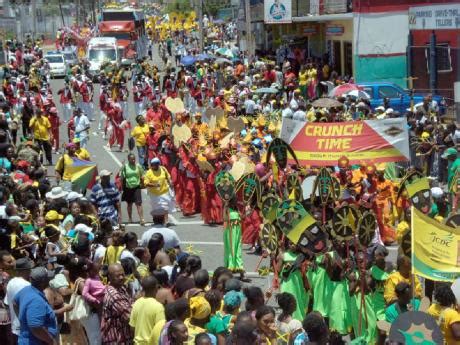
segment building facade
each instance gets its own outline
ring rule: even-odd
[[[430,87],[429,58],[430,35],[434,33],[436,40],[437,66],[436,91],[450,95],[456,77],[456,55],[459,48],[458,39],[460,35],[460,1],[446,0],[374,0],[370,1],[354,0],[267,0],[264,2],[279,2],[286,4],[291,16],[287,23],[267,23],[267,9],[273,8],[265,5],[264,30],[254,32],[259,37],[271,33],[272,41],[262,40],[257,48],[272,51],[284,45],[295,46],[304,50],[307,58],[326,59],[339,74],[353,76],[356,81],[380,81],[393,82],[404,87],[408,86],[408,76],[416,77],[414,84],[418,90],[433,89],[433,79]],[[260,7],[253,6],[255,12],[260,13]]]

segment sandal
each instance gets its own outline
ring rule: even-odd
[[[145,220],[143,219],[141,219],[140,224],[140,226],[145,226]]]

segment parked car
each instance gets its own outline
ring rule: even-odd
[[[44,58],[48,63],[50,67],[50,74],[52,78],[55,77],[64,77],[66,74],[67,69],[67,65],[63,54],[59,52],[48,52],[44,57]]]
[[[64,57],[64,59],[67,65],[71,67],[78,64],[78,60],[77,56],[74,52],[70,51],[62,51],[62,53]]]
[[[384,98],[388,98],[390,107],[394,110],[402,114],[406,113],[407,109],[410,108],[410,104],[411,100],[410,91],[402,88],[396,84],[388,82],[361,82],[357,85],[370,96],[370,102],[373,109],[384,104]],[[433,95],[433,100],[437,102],[442,115],[445,111],[445,101],[440,95]],[[423,102],[424,97],[428,94],[414,93],[413,98],[414,105]]]

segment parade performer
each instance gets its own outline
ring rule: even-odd
[[[317,69],[310,62],[307,67],[307,78],[308,76],[307,83],[307,90],[308,98],[311,99],[317,98],[316,97],[317,75]]]
[[[148,166],[146,159],[147,153],[147,138],[149,131],[149,126],[145,122],[145,118],[141,115],[137,115],[136,118],[137,126],[135,126],[130,135],[135,139],[136,148],[138,153],[139,164],[145,168]]]
[[[215,185],[215,179],[217,175],[221,170],[221,163],[217,161],[217,157],[214,151],[210,150],[206,155],[206,158],[209,163],[214,169],[214,170],[204,174],[202,177],[204,186],[205,195],[204,196],[205,200],[204,205],[206,206],[202,208],[202,215],[204,223],[210,225],[223,223],[223,205],[222,200],[218,194]]]
[[[233,200],[229,203],[231,204],[228,210],[228,219],[225,220],[224,225],[224,232],[223,236],[224,248],[224,266],[231,270],[233,272],[239,272],[242,276],[244,272],[242,253],[242,244],[241,240],[242,235],[241,226],[241,219],[236,207],[236,202],[237,201]]]
[[[289,292],[296,298],[296,309],[292,316],[295,319],[302,321],[308,309],[310,297],[309,291],[310,287],[306,273],[307,267],[307,261],[298,259],[303,255],[298,252],[295,245],[290,241],[286,239],[287,249],[286,251],[279,250],[278,259],[278,270],[280,273],[280,278],[281,282],[280,287],[280,292]]]
[[[200,212],[200,182],[199,169],[197,165],[195,156],[190,151],[187,157],[184,162],[185,174],[184,178],[183,191],[183,198],[181,208],[184,216],[190,216]]]
[[[58,115],[56,107],[52,107],[48,112],[48,118],[50,122],[51,126],[51,144],[55,151],[55,153],[59,153],[59,128],[62,123],[62,122]]]
[[[133,97],[135,116],[139,115],[143,112],[144,102],[144,93],[141,86],[141,82],[140,81],[136,81],[135,85],[133,87],[132,94],[133,92]]]
[[[155,158],[151,160],[150,168],[144,176],[144,185],[148,188],[148,192],[150,197],[151,209],[151,216],[161,215],[165,215],[165,223],[168,223],[168,214],[175,211],[175,205],[170,193],[171,183],[171,178],[168,172],[164,167],[160,165],[160,159]]]
[[[384,167],[382,165],[377,171],[377,193],[375,201],[376,206],[374,210],[376,213],[377,219],[379,226],[381,238],[384,243],[391,243],[395,241],[395,232],[391,225],[392,213],[393,207],[393,203],[395,199],[394,187],[393,183],[389,180],[385,179],[384,174]]]
[[[110,150],[116,141],[119,146],[121,151],[123,150],[124,140],[124,130],[122,126],[122,122],[124,121],[123,116],[122,109],[120,105],[116,103],[113,103],[110,108],[107,115],[110,123],[112,127],[112,132],[109,138],[108,148],[109,146]]]
[[[62,107],[63,111],[63,118],[65,123],[69,121],[72,115],[72,109],[71,105],[72,101],[72,93],[70,87],[68,83],[66,83],[64,88],[59,90],[58,93],[60,96],[60,103]]]
[[[104,130],[104,138],[106,137],[107,133],[107,113],[110,108],[110,103],[111,101],[106,86],[101,86],[101,93],[99,97],[100,119],[99,117],[98,130],[100,131]]]

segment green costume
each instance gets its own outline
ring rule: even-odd
[[[324,255],[319,255],[316,259],[317,267],[312,276],[308,276],[313,294],[313,310],[319,312],[324,317],[328,317],[329,308],[328,307],[330,299],[329,300],[331,291],[330,289],[331,283],[330,279],[324,267],[320,266],[323,260]]]
[[[384,286],[389,274],[378,267],[374,265],[370,270],[371,275],[376,284],[375,291],[371,295],[372,302],[376,317],[378,321],[385,320],[385,309],[384,290]]]
[[[226,223],[226,226],[224,230],[224,266],[233,271],[243,271],[242,246],[242,240],[241,219],[238,211],[230,209],[229,212],[229,219]]]
[[[296,319],[302,322],[305,317],[309,303],[310,295],[305,289],[303,281],[302,274],[300,267],[296,269],[291,269],[293,264],[297,258],[297,254],[289,251],[288,251],[283,254],[283,259],[281,275],[281,281],[280,292],[286,292],[291,293],[295,297],[297,304],[296,309],[292,316],[295,320]]]
[[[328,307],[329,324],[330,330],[334,330],[343,335],[350,332],[352,325],[350,310],[350,300],[348,279],[344,278],[340,280],[333,280],[329,279],[325,289],[327,294],[324,302]],[[334,251],[329,253],[333,261],[336,260],[342,260]],[[336,275],[340,274],[338,267],[335,267],[333,270]]]
[[[351,297],[351,317],[355,336],[357,337],[361,336],[365,342],[365,344],[371,345],[376,343],[378,335],[377,330],[377,320],[373,305],[372,296],[371,294],[366,294],[364,298],[365,302],[361,310],[361,291]],[[361,323],[361,332],[359,335],[359,325],[360,309],[362,314]]]

